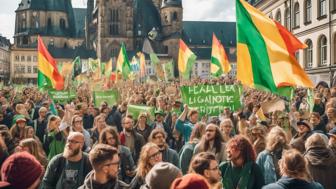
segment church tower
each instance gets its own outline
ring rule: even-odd
[[[163,39],[164,37],[163,45],[167,48],[168,52],[168,55],[172,57],[176,60],[177,60],[179,39],[181,38],[182,28],[182,20],[183,14],[182,1],[180,0],[163,0],[160,13],[161,17],[162,29]]]
[[[161,17],[163,36],[168,36],[175,33],[181,33],[182,29],[182,23],[183,11],[182,4],[181,0],[164,0],[162,1],[161,12]]]
[[[97,21],[97,36],[96,40],[97,46],[97,56],[103,61],[108,61],[111,57],[117,57],[119,52],[120,47],[122,42],[125,43],[127,49],[129,50],[134,48],[133,31],[133,16],[134,12],[133,5],[133,0],[97,0],[97,6],[98,12],[96,17]]]

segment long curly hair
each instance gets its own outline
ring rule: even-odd
[[[255,162],[256,158],[256,153],[249,139],[242,135],[236,135],[236,136],[229,140],[227,144],[227,148],[230,149],[235,149],[240,151],[240,153],[244,160],[244,162],[248,162],[251,161]]]
[[[150,142],[148,143],[142,147],[140,154],[140,156],[138,161],[137,176],[138,176],[144,179],[148,172],[150,171],[152,167],[149,163],[149,150],[153,148],[157,148],[157,150],[160,150],[158,146],[155,144]]]

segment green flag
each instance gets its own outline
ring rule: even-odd
[[[165,79],[167,82],[172,79],[174,78],[174,71],[173,64],[173,60],[172,60],[168,62],[164,64],[163,63],[163,67],[165,78]]]
[[[127,58],[126,48],[123,42],[121,46],[121,47],[117,61],[117,72],[121,72],[123,76],[124,79],[128,79],[129,75],[131,71],[131,68],[128,57]]]
[[[127,115],[132,115],[134,119],[138,119],[139,114],[142,113],[147,113],[147,115],[149,115],[152,120],[154,119],[154,115],[155,109],[154,107],[145,106],[137,105],[128,105],[127,108]]]
[[[77,56],[72,63],[73,67],[72,72],[72,79],[74,79],[79,75],[82,73],[82,66],[81,61],[79,56]]]
[[[93,92],[94,102],[95,106],[98,107],[100,106],[102,102],[107,102],[109,106],[110,106],[114,105],[118,103],[119,95],[118,91],[116,90],[111,90],[107,91],[95,91]]]
[[[157,78],[161,80],[164,80],[164,73],[161,63],[160,65],[160,61],[159,59],[155,53],[150,53],[150,58],[154,69],[156,74]]]
[[[314,104],[314,93],[313,89],[308,88],[307,91],[307,102],[309,105],[309,111],[312,112],[313,112]]]

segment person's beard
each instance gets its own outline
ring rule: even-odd
[[[64,150],[63,155],[66,159],[67,158],[73,157],[79,154],[80,152],[80,148],[77,148],[73,150],[68,147],[65,147]]]
[[[132,133],[133,128],[131,127],[129,128],[125,128],[125,131],[130,133],[131,131]]]

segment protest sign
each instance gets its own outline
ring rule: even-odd
[[[128,105],[127,108],[127,113],[128,115],[132,115],[134,119],[138,119],[139,114],[142,113],[147,113],[147,114],[151,120],[154,120],[154,116],[155,108],[153,107],[137,105]]]
[[[276,98],[276,99],[262,103],[261,102],[261,107],[264,112],[264,113],[268,113],[278,111],[284,111],[285,109],[285,101],[279,98]]]
[[[49,94],[51,98],[52,99],[56,102],[62,103],[66,103],[70,101],[71,100],[76,98],[76,94],[75,91],[71,91],[65,90],[61,91],[51,90],[50,89]]]
[[[198,110],[201,115],[217,116],[222,113],[225,107],[229,107],[232,111],[236,111],[241,107],[240,98],[242,87],[238,85],[196,85],[194,86],[184,86],[180,87],[181,91],[182,99],[183,103],[187,104],[190,108],[194,108]]]
[[[118,91],[116,90],[111,90],[107,91],[94,91],[93,93],[94,103],[96,107],[98,107],[100,106],[102,102],[107,102],[109,106],[110,106],[114,105],[118,103],[119,95]]]

